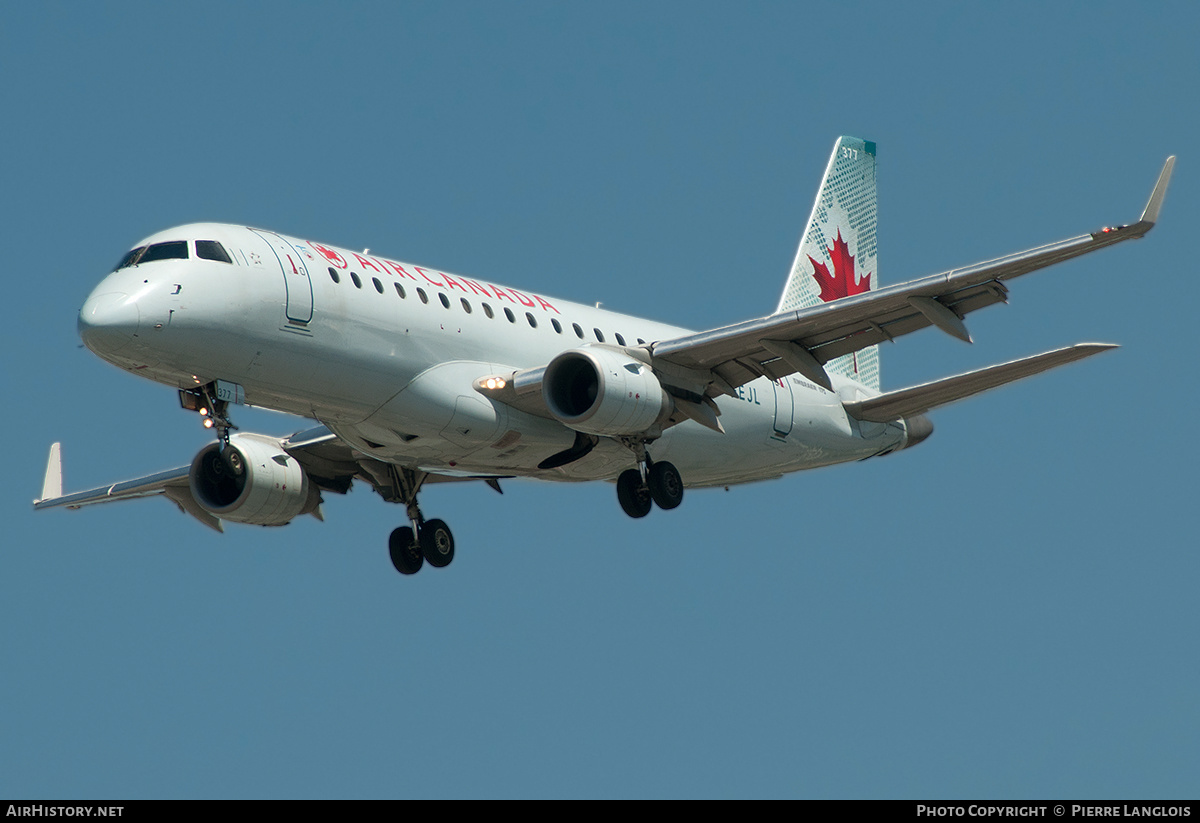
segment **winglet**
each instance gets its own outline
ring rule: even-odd
[[[1175,156],[1170,156],[1166,160],[1144,211],[1139,221],[1152,225],[1157,222],[1160,211],[1172,173],[1175,160]]]
[[[58,441],[51,445],[41,496],[34,503],[46,500],[62,497],[62,478],[61,445]]]

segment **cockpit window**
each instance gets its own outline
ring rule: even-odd
[[[220,242],[209,240],[196,240],[196,253],[198,258],[232,264],[232,260]]]
[[[125,254],[114,269],[116,271],[134,265],[147,247],[143,246],[134,249]]]
[[[135,261],[137,265],[168,259],[188,259],[188,243],[184,241],[173,241],[150,245],[140,257]]]

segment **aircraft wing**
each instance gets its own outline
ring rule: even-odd
[[[996,303],[1006,302],[1007,280],[1123,241],[1143,237],[1156,223],[1175,160],[1172,155],[1166,161],[1139,221],[1131,225],[1109,228],[991,260],[812,307],[777,314],[710,331],[657,342],[651,347],[653,368],[662,375],[694,390],[704,386],[704,395],[731,394],[734,388],[764,375],[775,380],[796,372],[829,389],[831,383],[822,365],[833,359],[932,325],[970,343],[970,337],[962,320],[966,314]]]
[[[41,496],[33,502],[36,510],[59,507],[76,509],[89,505],[158,496],[164,496],[174,502],[180,509],[214,530],[224,531],[223,521],[200,506],[192,495],[189,480],[191,464],[145,476],[70,494],[63,494],[61,444],[56,442],[51,446]],[[396,500],[401,492],[389,465],[357,451],[322,425],[279,440],[279,447],[296,459],[320,489],[345,494],[356,478],[366,481],[386,500]],[[421,483],[483,481],[499,492],[498,478],[419,471]]]
[[[179,508],[217,531],[224,531],[220,520],[200,507],[192,497],[188,483],[189,465],[84,491],[64,495],[62,491],[62,477],[61,444],[56,442],[51,447],[41,496],[34,503],[34,509],[61,507],[76,509],[86,505],[164,495],[177,504]]]

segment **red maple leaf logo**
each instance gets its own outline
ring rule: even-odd
[[[828,249],[835,273],[831,276],[827,267],[809,256],[814,269],[813,275],[821,289],[820,299],[825,302],[870,291],[871,272],[856,281],[854,270],[854,257],[849,254],[848,244],[842,239],[839,228],[832,249]]]
[[[311,242],[308,243],[330,262],[336,266],[343,269],[347,268],[348,264],[342,255],[335,250],[317,243]]]

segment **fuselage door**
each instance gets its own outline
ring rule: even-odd
[[[282,237],[272,232],[253,230],[269,244],[279,263],[283,275],[286,292],[286,315],[289,321],[299,324],[306,324],[311,321],[313,314],[313,292],[308,270],[302,255]]]
[[[773,438],[784,439],[789,435],[793,427],[794,405],[791,383],[787,376],[781,379],[772,381],[775,402],[774,427]]]

